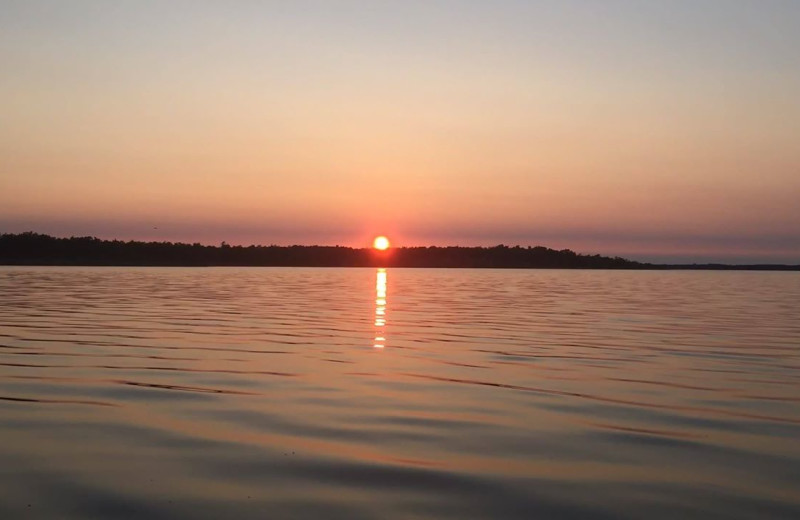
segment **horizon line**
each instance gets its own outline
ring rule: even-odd
[[[215,248],[235,247],[246,248],[255,247],[267,248],[271,247],[282,248],[302,247],[341,248],[345,249],[373,251],[377,254],[387,254],[392,250],[424,248],[492,249],[496,248],[523,249],[527,250],[539,248],[557,252],[570,252],[580,256],[591,257],[595,256],[621,260],[646,266],[662,267],[667,266],[685,267],[696,266],[753,267],[781,267],[800,268],[800,263],[753,262],[739,263],[729,263],[717,261],[689,262],[657,262],[637,260],[614,254],[587,253],[567,248],[558,249],[542,245],[526,245],[499,243],[491,246],[483,245],[462,245],[458,244],[438,245],[392,245],[387,251],[377,250],[370,246],[350,246],[338,244],[331,245],[325,244],[308,244],[296,243],[287,245],[255,243],[245,244],[241,243],[231,244],[224,240],[217,244],[198,242],[188,242],[164,240],[147,240],[110,238],[103,238],[93,235],[54,235],[32,231],[26,231],[17,233],[0,231],[0,236],[9,236],[32,235],[62,240],[79,239],[91,239],[106,242],[112,242],[154,244],[165,244],[208,247]]]

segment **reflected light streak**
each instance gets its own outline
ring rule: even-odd
[[[374,341],[373,347],[381,349],[385,347],[385,337],[384,330],[386,323],[385,314],[386,316],[387,294],[387,273],[385,268],[378,268],[376,275],[376,300],[375,317],[376,335]]]

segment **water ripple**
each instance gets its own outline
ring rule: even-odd
[[[800,517],[800,396],[800,326],[796,317],[800,278],[796,273],[214,268],[0,268],[0,517],[259,518],[721,518]]]

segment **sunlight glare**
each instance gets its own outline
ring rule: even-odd
[[[383,236],[379,236],[374,239],[373,247],[378,250],[384,250],[389,249],[390,243],[387,237]]]
[[[376,329],[376,335],[374,341],[373,347],[377,349],[383,349],[386,341],[384,330],[386,323],[385,317],[386,313],[387,297],[387,272],[385,268],[378,268],[376,274],[375,325]],[[388,240],[382,237],[375,238],[375,247],[378,249],[385,249],[388,245]],[[378,240],[382,238],[385,240],[384,248],[379,246]]]

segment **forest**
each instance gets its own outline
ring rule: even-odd
[[[0,264],[13,265],[124,265],[150,266],[292,266],[337,267],[430,267],[467,268],[585,268],[618,269],[644,268],[648,265],[616,257],[578,254],[568,249],[556,250],[541,246],[527,247],[499,245],[492,247],[403,247],[380,251],[369,248],[356,248],[337,246],[255,246],[231,246],[224,242],[219,246],[181,243],[104,240],[93,237],[59,238],[32,232],[0,235]]]
[[[530,247],[499,245],[491,247],[434,246],[426,247],[403,247],[380,251],[370,248],[355,248],[339,246],[318,246],[298,245],[286,246],[268,245],[233,246],[223,242],[218,246],[182,243],[105,240],[94,237],[80,237],[60,238],[33,232],[0,234],[0,265],[166,266],[295,266],[318,267],[417,267],[440,268],[542,268],[571,269],[640,269],[767,270],[800,271],[800,265],[762,264],[739,265],[719,264],[654,264],[607,256],[580,254],[568,249],[557,250],[541,246]]]

